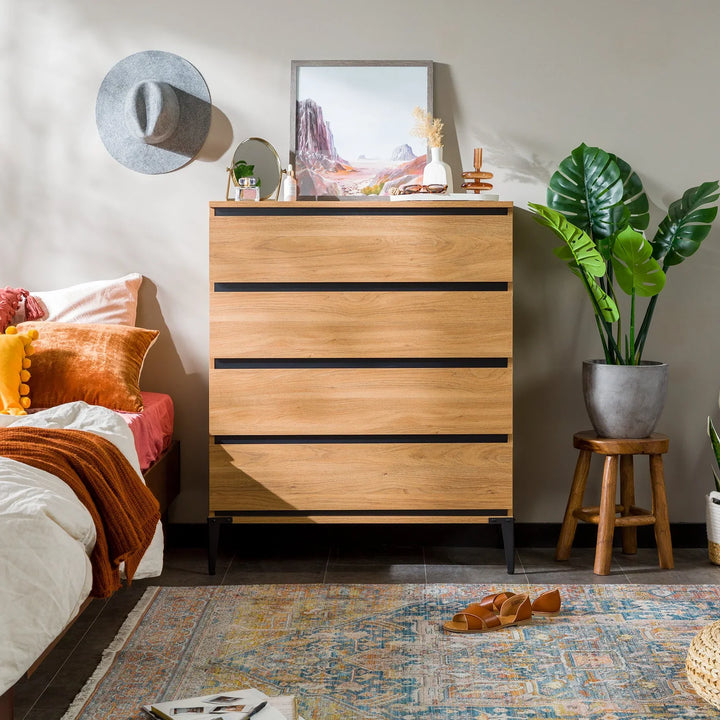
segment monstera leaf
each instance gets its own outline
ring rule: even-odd
[[[718,200],[718,191],[719,185],[718,181],[711,181],[687,190],[680,199],[671,204],[666,216],[660,224],[653,240],[653,257],[662,261],[665,267],[679,264],[696,252],[702,242],[709,234],[711,225],[717,214],[717,207],[702,207]]]
[[[627,224],[636,231],[642,231],[648,228],[650,219],[649,212],[649,203],[641,181],[639,177],[627,162],[615,155],[610,153],[610,157],[617,163],[623,185],[623,195],[622,202],[628,211]]]
[[[665,274],[656,259],[652,257],[652,247],[645,237],[628,226],[627,228],[619,233],[614,244],[612,262],[615,275],[618,284],[625,293],[629,295],[634,294],[645,297],[649,297],[659,294],[665,285]]]
[[[530,204],[540,222],[550,227],[566,244],[555,251],[582,280],[592,300],[596,319],[607,363],[639,365],[657,303],[669,267],[680,263],[695,253],[709,233],[717,214],[715,203],[720,196],[719,181],[706,182],[685,192],[681,199],[671,204],[651,243],[641,234],[649,227],[649,203],[641,181],[630,165],[619,157],[596,147],[589,147],[583,143],[577,147],[560,163],[558,171],[551,178],[547,193],[548,208]],[[628,331],[624,337],[625,352],[620,352],[622,323],[613,326],[619,315],[616,303],[616,288],[630,295]],[[635,333],[636,300],[638,296],[649,297],[639,331]]]
[[[597,147],[588,147],[584,143],[573,150],[571,154],[560,163],[558,171],[552,175],[547,193],[547,203],[550,208],[564,215],[569,221],[592,237],[596,241],[603,238],[610,238],[627,223],[628,211],[623,204],[624,189],[623,180],[619,166],[610,154]],[[609,257],[610,247],[600,246],[605,258]]]
[[[539,223],[548,227],[566,244],[555,250],[555,254],[568,263],[571,269],[583,279],[587,290],[591,297],[596,311],[607,323],[615,322],[619,317],[618,309],[614,301],[602,288],[595,278],[605,276],[606,264],[591,238],[582,230],[570,222],[560,213],[539,204],[527,203],[536,213],[535,218]]]

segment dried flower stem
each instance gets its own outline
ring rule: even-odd
[[[431,114],[419,107],[415,107],[412,114],[415,120],[415,125],[411,131],[414,136],[426,139],[430,147],[442,147],[442,137],[443,122],[438,118],[433,118]]]

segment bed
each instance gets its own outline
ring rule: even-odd
[[[125,421],[132,432],[141,472],[145,482],[159,502],[161,515],[165,519],[170,505],[179,492],[180,462],[180,446],[178,441],[174,440],[174,405],[171,397],[164,393],[141,391],[144,408],[142,413],[121,412],[117,414]]]
[[[93,597],[106,597],[120,587],[122,579],[154,577],[162,572],[163,533],[161,520],[179,489],[179,444],[173,441],[173,402],[167,394],[140,391],[139,380],[145,358],[159,332],[134,326],[139,274],[104,283],[92,283],[46,294],[15,293],[26,305],[3,304],[4,292],[0,293],[0,337],[0,607],[0,720],[12,717],[12,689],[16,682],[34,669]],[[75,473],[88,475],[76,484]]]
[[[0,543],[3,549],[0,559],[0,695],[9,690],[26,672],[34,667],[46,651],[87,604],[92,586],[92,570],[89,556],[97,536],[91,515],[64,482],[51,474],[8,458],[0,457]],[[126,416],[102,407],[73,402],[17,418],[0,420],[4,427],[62,428],[81,430],[107,438],[122,452],[137,473],[141,475],[135,436]],[[158,522],[154,536],[134,575],[135,579],[159,575],[162,570],[163,537],[162,526]],[[158,447],[160,463],[169,463],[178,446],[170,441],[171,435],[165,434],[165,440]],[[165,475],[171,482],[157,481],[158,486],[166,488],[165,499],[170,501],[178,477],[170,472]],[[150,463],[145,473],[152,472],[157,463]],[[163,395],[163,402],[168,403],[170,399]]]

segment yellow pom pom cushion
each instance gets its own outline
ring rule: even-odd
[[[22,330],[40,329],[40,337],[34,344],[33,368],[31,390],[34,408],[45,408],[79,400],[121,411],[138,412],[143,410],[139,381],[146,354],[158,336],[158,331],[117,324],[95,324],[48,322],[24,322],[17,327]]]
[[[30,403],[28,382],[30,378],[29,368],[31,364],[30,356],[33,352],[32,341],[39,337],[36,329],[29,329],[24,332],[19,332],[15,326],[8,326],[4,333],[0,333],[0,414],[9,415],[25,415]]]

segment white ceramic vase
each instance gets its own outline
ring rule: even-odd
[[[434,184],[447,185],[447,193],[453,193],[453,185],[452,174],[450,166],[443,161],[443,147],[430,147],[431,159],[426,165],[423,172],[423,184],[426,185]]]

